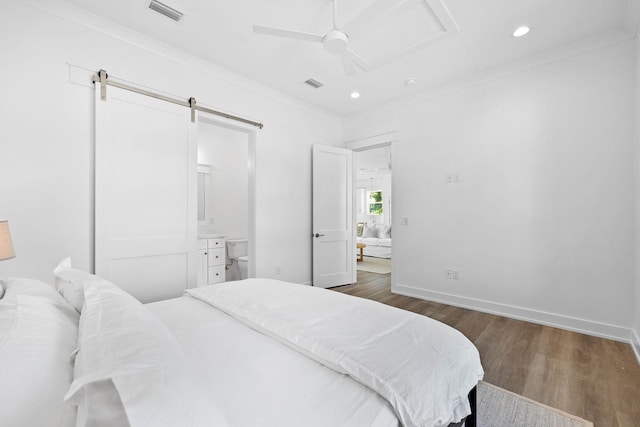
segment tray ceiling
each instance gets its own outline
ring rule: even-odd
[[[338,4],[338,27],[349,34],[349,46],[370,65],[353,76],[346,76],[337,56],[327,53],[320,44],[254,34],[251,27],[256,24],[324,35],[332,27],[333,9],[331,0],[306,0],[266,2],[262,0],[240,0],[232,2],[217,0],[161,0],[184,14],[178,23],[147,8],[150,0],[65,0],[70,4],[177,49],[211,62],[338,115],[351,115],[372,107],[505,64],[543,53],[570,44],[612,33],[627,34],[624,24],[630,0],[340,0]],[[526,37],[515,39],[511,33],[524,23],[533,29]],[[319,90],[304,83],[309,77],[324,84]],[[348,97],[353,90],[362,94],[356,101]],[[403,84],[408,78],[416,78],[416,83],[410,86]]]

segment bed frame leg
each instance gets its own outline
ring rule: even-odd
[[[467,416],[465,420],[464,427],[477,427],[477,412],[476,401],[477,385],[469,392],[468,397],[471,409],[471,415]]]

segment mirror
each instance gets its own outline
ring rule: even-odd
[[[197,202],[198,207],[197,212],[198,221],[206,221],[206,210],[207,192],[209,187],[208,182],[210,174],[211,166],[202,164],[198,164],[197,170],[198,172],[198,176],[197,189],[198,193]]]

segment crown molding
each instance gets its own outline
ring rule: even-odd
[[[18,2],[99,33],[165,58],[200,72],[205,73],[236,87],[250,91],[257,95],[314,116],[315,118],[320,117],[333,122],[341,122],[340,116],[291,96],[237,73],[188,53],[101,17],[61,0],[17,0]],[[67,61],[76,63],[79,61]],[[88,67],[84,63],[82,67]]]
[[[633,35],[628,30],[618,29],[574,43],[557,48],[552,49],[530,57],[491,68],[487,70],[445,83],[428,88],[416,94],[387,102],[383,105],[375,106],[361,112],[343,116],[343,120],[355,120],[363,118],[375,113],[385,113],[423,103],[467,89],[550,64],[569,58],[589,53],[597,50],[628,41],[633,39]]]

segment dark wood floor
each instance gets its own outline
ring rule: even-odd
[[[478,347],[485,372],[485,381],[545,404],[594,422],[595,427],[629,427],[640,426],[640,368],[629,344],[622,343],[526,322],[394,294],[390,293],[390,274],[378,274],[358,271],[358,283],[334,288],[337,291],[374,300],[428,316],[456,328],[466,335]]]

